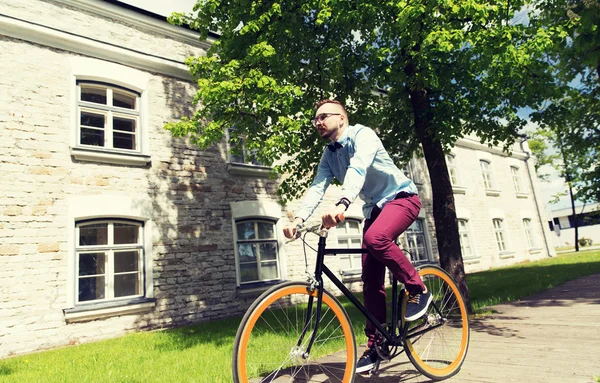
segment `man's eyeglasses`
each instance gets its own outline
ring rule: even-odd
[[[342,115],[339,113],[324,113],[320,114],[310,120],[313,125],[315,126],[318,124],[316,123],[321,123],[331,116],[338,115]]]

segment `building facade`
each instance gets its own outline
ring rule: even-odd
[[[226,143],[201,152],[185,139],[174,139],[162,126],[188,114],[195,87],[183,62],[190,55],[203,55],[212,41],[199,41],[196,33],[169,25],[164,19],[114,1],[71,0],[25,0],[0,4],[0,85],[0,202],[0,358],[32,351],[108,338],[139,330],[164,328],[241,314],[262,290],[278,281],[304,278],[306,266],[300,243],[286,245],[281,232],[297,204],[279,205],[275,192],[278,183],[268,177],[269,169],[229,155]],[[530,154],[516,145],[512,157],[469,138],[459,140],[450,157],[466,269],[472,271],[548,256],[546,217],[541,216]],[[405,168],[418,184],[424,204],[419,220],[401,240],[415,262],[436,262],[437,248],[432,217],[430,183],[423,161],[417,158]],[[359,203],[352,204],[345,223],[331,232],[331,240],[341,246],[359,246],[362,221]],[[327,262],[352,288],[360,289],[360,261],[358,257],[336,257]],[[337,199],[336,189],[331,188],[316,216]]]

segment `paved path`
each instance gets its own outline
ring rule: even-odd
[[[586,383],[590,382],[597,383],[593,376],[600,376],[600,274],[573,281],[514,303],[493,306],[497,313],[487,317],[471,321],[471,338],[467,357],[460,372],[454,377],[444,381],[452,383],[477,382],[560,383],[577,382]],[[419,374],[404,354],[389,363],[381,365],[381,374],[376,377],[357,377],[356,383],[431,382],[427,378]],[[360,346],[357,351],[361,353],[364,347]]]

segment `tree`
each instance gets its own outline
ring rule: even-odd
[[[549,32],[553,42],[548,51],[548,59],[552,66],[555,82],[554,95],[547,101],[547,107],[534,114],[533,118],[547,131],[552,131],[557,136],[562,137],[562,148],[568,153],[575,154],[579,162],[570,164],[578,176],[576,199],[588,202],[600,200],[600,164],[598,160],[600,152],[600,43],[600,2],[596,0],[539,0],[534,4],[538,11],[532,18],[533,25]],[[562,126],[557,125],[557,121],[562,121]]]
[[[318,163],[323,145],[308,122],[313,112],[312,105],[320,98],[335,98],[347,103],[351,121],[376,127],[389,151],[402,154],[401,159],[407,160],[416,151],[422,151],[432,180],[433,210],[441,264],[455,280],[470,308],[470,299],[464,275],[453,194],[444,155],[460,137],[474,132],[485,142],[510,148],[524,122],[517,114],[519,108],[536,104],[544,98],[544,90],[551,80],[541,53],[552,42],[546,32],[508,22],[525,3],[521,0],[478,1],[466,0],[371,1],[302,0],[240,1],[199,0],[192,15],[174,14],[170,20],[176,24],[187,23],[205,38],[211,30],[221,34],[205,57],[190,58],[187,62],[199,88],[194,103],[199,107],[194,116],[166,126],[175,136],[189,135],[202,148],[222,140],[224,129],[233,127],[230,142],[235,144],[241,136],[263,163],[271,163],[287,155],[295,159],[276,166],[275,170],[284,177],[279,190],[284,199],[299,197],[310,181],[307,175]]]
[[[580,173],[577,169],[578,165],[587,160],[585,148],[584,150],[581,145],[574,145],[567,135],[568,129],[560,129],[563,128],[568,128],[570,119],[566,111],[560,111],[559,116],[565,119],[558,119],[555,124],[545,129],[541,128],[532,133],[532,136],[529,141],[529,146],[538,161],[536,164],[536,172],[540,178],[547,181],[547,174],[540,174],[542,165],[548,165],[553,167],[559,172],[559,176],[565,179],[570,200],[573,219],[575,251],[579,251],[579,220],[575,205],[575,202],[580,199],[574,191],[574,189],[583,183]],[[556,202],[568,193],[559,192],[551,202]]]

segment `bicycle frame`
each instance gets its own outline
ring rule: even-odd
[[[397,327],[398,319],[398,281],[394,278],[392,284],[392,322],[389,331],[381,324],[349,290],[333,273],[324,263],[325,255],[350,254],[362,254],[367,251],[363,249],[326,248],[326,236],[320,236],[319,239],[314,277],[318,284],[317,293],[316,319],[314,329],[309,343],[305,352],[309,354],[316,336],[321,317],[321,312],[322,296],[324,288],[322,274],[325,274],[329,279],[374,326],[387,341],[389,346],[402,346],[402,340],[407,327],[403,325],[402,333],[395,337]],[[300,346],[308,329],[308,324],[312,314],[313,296],[309,297],[304,329],[300,336],[297,346]]]

